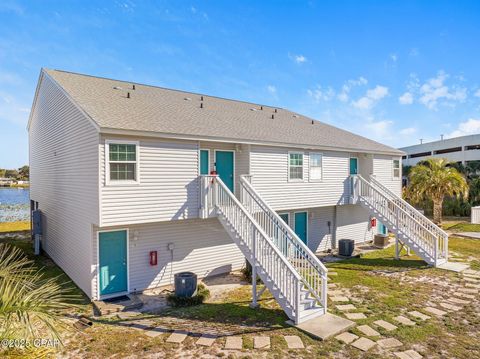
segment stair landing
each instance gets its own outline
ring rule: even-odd
[[[348,330],[356,325],[356,323],[347,319],[328,313],[327,314],[305,321],[300,324],[296,325],[291,321],[286,322],[291,325],[313,337],[317,338],[321,340],[325,340],[340,333]]]
[[[447,261],[449,262],[446,262],[437,266],[437,268],[455,272],[461,272],[469,268],[469,264],[468,263],[458,262],[453,262]]]

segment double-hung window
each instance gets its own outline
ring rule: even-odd
[[[298,181],[302,181],[303,179],[303,153],[297,152],[290,152],[289,155],[289,180]]]
[[[322,154],[320,153],[310,153],[310,174],[309,179],[315,181],[323,180],[322,179]]]
[[[400,176],[400,161],[398,160],[393,160],[393,177],[395,178],[399,178]]]
[[[116,142],[106,141],[107,175],[107,183],[138,183],[138,142]]]

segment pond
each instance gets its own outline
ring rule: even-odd
[[[29,220],[29,189],[18,188],[0,187],[0,222],[5,222],[22,221]]]

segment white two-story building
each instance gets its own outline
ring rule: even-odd
[[[369,241],[379,228],[372,220],[375,216],[408,245],[419,241],[398,222],[398,212],[411,210],[401,207],[401,151],[284,109],[145,85],[54,70],[41,70],[28,127],[30,144],[31,201],[43,214],[43,249],[91,299],[99,299],[131,293],[172,283],[174,273],[190,270],[202,278],[242,268],[247,257],[290,318],[298,322],[326,311],[326,270],[313,253],[335,247],[340,239],[352,239],[356,242]],[[438,264],[439,252],[433,253],[436,239],[428,237],[419,252],[429,263]]]

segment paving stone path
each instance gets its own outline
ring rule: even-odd
[[[449,312],[461,311],[464,306],[470,304],[477,298],[480,291],[480,271],[469,270],[462,272],[462,286],[458,286],[445,298],[442,294],[438,295],[422,309],[422,312],[415,310],[407,312],[403,315],[399,315],[393,318],[397,325],[382,319],[377,320],[371,323],[383,332],[392,332],[398,329],[398,325],[411,327],[416,326],[418,321],[426,321],[432,318],[425,313],[441,318]],[[141,330],[148,336],[153,338],[163,334],[169,334],[165,342],[180,344],[189,336],[197,336],[195,344],[199,346],[210,347],[218,340],[218,334],[202,334],[199,338],[197,334],[192,334],[187,331],[179,330],[174,331],[156,326],[155,321],[148,318],[134,318],[141,313],[135,312],[121,312],[115,314],[121,319],[120,324],[135,330]],[[350,332],[341,333],[335,337],[339,341],[363,351],[367,351],[377,346],[386,350],[398,349],[404,345],[395,338],[383,337],[380,333],[369,325],[360,325],[356,329],[366,337],[363,337]],[[362,299],[352,297],[347,289],[342,289],[335,283],[328,283],[330,301],[346,304],[335,304],[336,309],[343,313],[346,318],[353,320],[362,320],[368,317],[353,304],[348,302],[362,303]],[[243,340],[241,336],[234,336],[228,333],[222,333],[223,337],[227,334],[223,348],[227,350],[243,350]],[[253,349],[258,350],[271,349],[271,338],[267,336],[253,336]],[[299,336],[291,335],[284,335],[283,339],[289,349],[304,349],[305,345]],[[392,352],[395,356],[401,359],[418,359],[423,358],[417,351],[409,350]],[[329,276],[336,276],[337,272],[329,272]]]
[[[398,323],[408,326],[415,326],[416,324],[415,322],[406,317],[400,315],[394,318]]]
[[[284,336],[284,338],[287,344],[287,347],[290,349],[301,349],[305,348],[305,347],[300,337],[293,335],[289,336]]]
[[[268,336],[256,336],[252,339],[254,339],[254,349],[269,349],[270,347],[270,337]]]
[[[374,322],[374,324],[380,327],[381,327],[387,331],[392,331],[397,329],[398,327],[386,321],[382,320],[378,320]]]
[[[401,359],[421,359],[422,357],[419,353],[414,350],[406,350],[408,351],[399,352],[395,352],[394,355]]]

